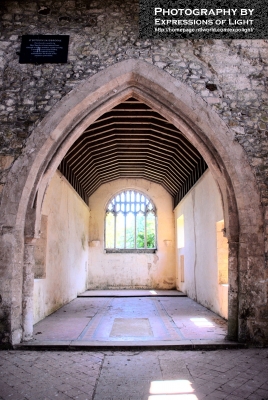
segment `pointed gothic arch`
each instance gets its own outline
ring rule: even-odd
[[[260,196],[255,179],[243,149],[234,139],[234,132],[222,121],[217,113],[189,87],[158,68],[139,60],[127,60],[107,68],[80,84],[57,104],[51,110],[28,139],[22,155],[15,161],[9,173],[7,182],[2,192],[0,221],[2,233],[1,238],[1,248],[6,249],[0,260],[0,268],[4,278],[1,283],[2,307],[7,317],[6,332],[10,342],[14,344],[31,336],[32,328],[32,249],[35,238],[38,234],[43,197],[50,180],[61,160],[71,146],[88,126],[104,113],[131,96],[145,103],[175,125],[199,151],[208,165],[219,187],[222,197],[230,252],[229,263],[230,286],[229,293],[229,337],[233,339],[245,340],[253,336],[258,323],[253,330],[253,317],[249,312],[251,299],[249,293],[257,290],[260,295],[258,299],[260,306],[264,306],[266,283],[260,283],[264,276],[264,248],[263,217]],[[241,279],[249,264],[258,271],[254,278]]]

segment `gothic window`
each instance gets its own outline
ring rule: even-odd
[[[133,190],[127,190],[118,194],[109,201],[106,211],[105,224],[105,246],[106,250],[119,250],[132,251],[142,250],[144,251],[156,249],[156,210],[152,201],[143,194]]]

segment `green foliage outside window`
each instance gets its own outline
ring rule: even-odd
[[[106,215],[105,228],[106,226],[105,239],[105,247],[108,249],[152,249],[156,248],[156,223],[155,208],[152,202],[147,197],[140,193],[135,191],[125,191],[113,198],[108,205]]]

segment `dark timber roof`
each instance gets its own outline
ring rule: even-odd
[[[201,176],[207,167],[201,155],[195,148],[183,135],[180,131],[159,114],[146,105],[133,98],[130,98],[103,115],[86,129],[69,150],[60,164],[59,169],[83,199],[87,202],[89,196],[104,183],[120,178],[143,178],[162,185],[173,197],[175,206]]]

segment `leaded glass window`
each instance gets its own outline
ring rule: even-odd
[[[131,190],[127,190],[118,194],[109,202],[106,210],[105,227],[105,249],[123,249],[127,250],[136,249],[156,249],[156,210],[152,201],[147,196],[137,191]]]

